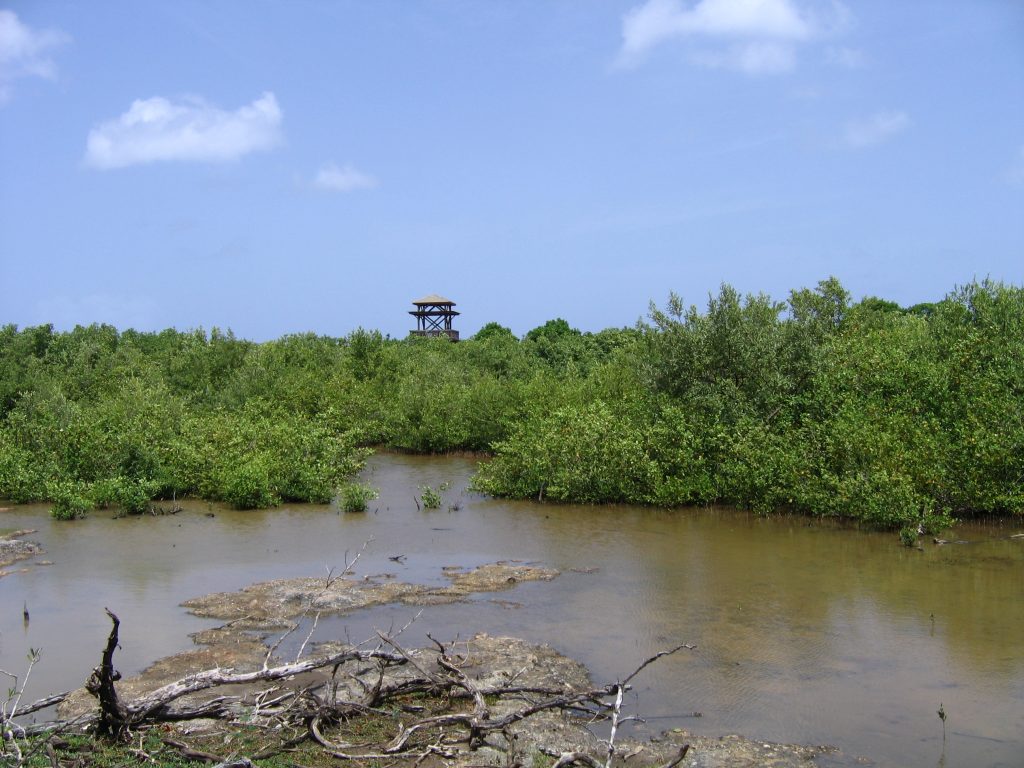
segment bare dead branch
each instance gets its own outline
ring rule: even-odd
[[[300,625],[298,621],[294,621],[290,625],[284,633],[283,633],[269,646],[264,658],[263,669],[268,669],[273,655],[284,641],[293,633],[297,630]]]
[[[475,704],[475,717],[480,721],[490,720],[490,713],[483,695],[480,690],[448,656],[446,651],[438,657],[437,662],[441,667],[449,672],[454,676],[456,684],[472,696]]]
[[[674,758],[664,764],[661,768],[675,768],[687,755],[690,748],[690,744],[684,744],[679,750]]]
[[[310,628],[296,655],[296,661],[300,660],[304,652],[306,647],[316,630],[321,614],[319,611],[314,615],[314,619]]]
[[[207,762],[218,763],[222,762],[221,757],[210,753],[195,749],[183,742],[168,738],[164,738],[162,743],[175,749],[185,758],[191,760],[199,760]]]
[[[70,694],[70,691],[66,691],[58,694],[54,694],[41,699],[26,707],[21,708],[18,712],[18,716],[24,716],[63,702]]]
[[[669,650],[659,652],[648,658],[642,663],[627,677],[622,682],[623,686],[627,684],[649,665],[655,661],[666,656],[672,655],[683,649],[693,650],[697,647],[689,644],[681,644]]]
[[[614,703],[611,708],[611,725],[609,737],[607,743],[606,759],[604,768],[610,768],[615,754],[615,739],[617,735],[618,728],[624,689],[626,687],[622,684],[614,685],[615,693]]]
[[[560,768],[575,765],[585,768],[610,768],[623,757],[616,743],[622,724],[638,718],[622,716],[623,700],[632,680],[652,662],[691,646],[683,644],[649,657],[622,681],[583,690],[566,685],[514,685],[527,669],[502,676],[503,683],[485,685],[466,672],[471,657],[454,653],[455,643],[443,643],[428,635],[437,649],[409,651],[390,635],[377,631],[380,644],[371,649],[348,646],[338,652],[318,658],[300,659],[313,631],[309,632],[295,662],[243,672],[217,668],[191,674],[126,703],[118,698],[114,683],[119,677],[112,664],[120,621],[108,610],[113,626],[100,663],[89,680],[89,688],[99,700],[99,713],[75,721],[95,725],[97,733],[119,735],[156,723],[205,717],[233,720],[239,717],[243,700],[253,706],[245,711],[247,724],[289,737],[285,746],[275,736],[275,745],[252,759],[264,759],[309,739],[337,760],[414,761],[414,767],[429,758],[450,759],[487,745],[506,752],[510,766],[521,761],[512,726],[542,712],[555,711],[612,723],[602,753],[546,751]],[[396,719],[392,738],[357,745],[332,737],[332,729],[345,721],[369,715]],[[270,683],[321,669],[330,670],[330,678],[304,687],[269,685],[241,696],[221,696],[200,701],[179,701],[185,696],[227,685]],[[221,768],[235,768],[252,764],[249,758],[232,756],[226,759],[168,738],[164,743],[189,759],[204,760]],[[403,698],[419,691],[443,697],[444,712],[414,705]],[[66,693],[40,700],[25,711],[35,711],[62,701]],[[675,768],[687,754],[687,746],[661,768]],[[136,758],[149,763],[155,759],[139,743]],[[502,708],[492,710],[491,697],[503,702]],[[347,688],[339,688],[339,678],[353,681]],[[388,670],[398,665],[405,669],[389,675]]]
[[[344,557],[344,567],[343,572],[352,571],[364,553],[370,543],[374,541],[372,536],[365,540],[354,558],[350,562],[348,559],[348,551],[346,550]]]
[[[384,643],[390,646],[403,658],[426,678],[441,687],[445,684],[438,677],[424,669],[419,664],[411,655],[411,654],[394,640],[379,630],[376,633]]]
[[[200,672],[171,683],[147,694],[132,702],[125,710],[133,722],[138,722],[183,696],[218,686],[244,684],[282,679],[346,661],[357,660],[384,659],[393,663],[405,663],[401,656],[380,650],[362,651],[349,649],[321,659],[311,659],[246,673],[236,673],[218,668]]]

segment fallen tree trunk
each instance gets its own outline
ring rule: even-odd
[[[34,713],[43,709],[60,704],[70,695],[71,691],[67,691],[57,694],[53,694],[37,701],[28,706],[19,708],[17,713],[19,717]]]
[[[230,670],[214,669],[203,671],[166,685],[134,701],[125,707],[127,718],[133,723],[143,722],[147,719],[161,719],[170,704],[181,697],[219,686],[230,685],[239,685],[279,680],[295,676],[307,672],[356,660],[365,661],[379,659],[389,664],[404,664],[405,660],[401,656],[377,649],[370,651],[349,650],[322,658],[313,658],[289,664],[242,673],[234,673]]]
[[[377,649],[369,651],[348,650],[322,658],[313,658],[273,667],[265,667],[254,672],[235,673],[231,670],[216,668],[193,674],[157,689],[126,704],[121,702],[114,683],[122,678],[113,666],[113,654],[118,645],[119,618],[107,608],[107,613],[113,625],[99,665],[95,669],[84,687],[99,700],[99,713],[95,728],[97,735],[119,737],[128,730],[151,721],[168,721],[227,715],[222,699],[173,712],[168,708],[175,701],[187,695],[225,685],[240,685],[284,679],[320,668],[339,665],[349,661],[379,660],[386,664],[405,664],[406,660],[399,654]],[[57,696],[42,701],[56,703]]]

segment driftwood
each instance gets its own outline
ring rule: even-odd
[[[28,715],[49,707],[62,703],[71,693],[69,690],[64,692],[50,695],[18,710],[17,715],[21,717]]]
[[[113,625],[101,658],[85,687],[98,699],[99,713],[73,722],[47,723],[47,727],[58,731],[85,724],[97,735],[125,740],[130,733],[156,724],[202,717],[232,720],[237,717],[242,696],[219,696],[209,700],[181,700],[188,695],[228,685],[273,683],[318,669],[330,673],[329,681],[286,689],[272,685],[250,697],[245,719],[284,734],[278,747],[248,758],[235,756],[227,760],[168,737],[162,743],[187,757],[227,766],[246,765],[310,739],[329,755],[341,760],[422,760],[432,756],[450,759],[485,746],[508,752],[515,747],[510,727],[542,712],[560,711],[591,721],[608,720],[612,725],[602,755],[541,749],[554,758],[556,768],[579,764],[591,768],[610,768],[618,753],[616,741],[620,725],[635,718],[621,716],[623,698],[637,674],[659,658],[693,647],[683,644],[651,656],[620,682],[579,691],[568,685],[516,685],[515,674],[502,685],[486,685],[465,673],[467,659],[455,653],[452,646],[430,638],[437,650],[410,652],[393,637],[380,632],[377,647],[366,650],[351,647],[329,655],[261,668],[248,673],[216,668],[192,674],[127,702],[120,700],[115,683],[120,677],[112,662],[118,643],[119,619],[107,610]],[[331,727],[354,718],[373,715],[395,718],[393,737],[373,744],[352,744],[335,741],[327,734]],[[426,693],[448,703],[443,712],[434,713],[403,698],[412,693]],[[358,685],[356,700],[346,699],[341,693],[340,679]],[[673,768],[687,755],[686,744],[663,768]],[[395,717],[399,710],[409,717]]]
[[[127,704],[120,702],[114,683],[121,675],[113,668],[112,657],[118,643],[119,619],[107,609],[113,625],[99,668],[95,668],[86,686],[87,690],[99,699],[100,711],[96,726],[96,734],[118,736],[130,729],[146,723],[223,716],[227,713],[223,705],[228,699],[218,699],[195,706],[175,711],[169,709],[171,704],[184,696],[220,686],[238,685],[280,680],[324,667],[340,665],[348,661],[378,660],[392,664],[405,663],[403,656],[378,649],[368,651],[348,650],[322,658],[314,658],[274,667],[266,666],[254,672],[237,673],[217,668],[196,673],[159,688]]]
[[[118,645],[119,618],[108,609],[104,609],[112,622],[112,628],[103,652],[100,666],[95,668],[85,686],[87,690],[99,700],[100,712],[96,731],[99,736],[120,736],[128,726],[127,715],[119,699],[114,683],[122,678],[113,666],[113,655]]]

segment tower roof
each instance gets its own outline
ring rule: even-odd
[[[417,306],[430,305],[450,305],[454,306],[455,302],[436,294],[430,294],[422,298],[413,301],[412,303]]]

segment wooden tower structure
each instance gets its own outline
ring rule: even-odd
[[[431,294],[412,302],[416,308],[408,313],[417,318],[417,327],[411,334],[417,336],[446,336],[452,341],[459,341],[459,331],[452,329],[452,320],[459,312],[454,310],[455,303],[450,300],[436,294]]]

